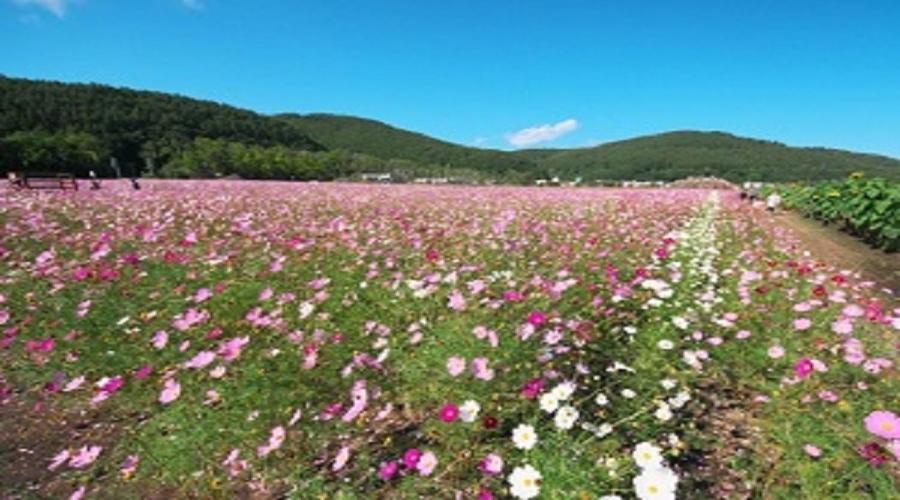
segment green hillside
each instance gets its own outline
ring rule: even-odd
[[[900,160],[879,156],[831,149],[790,147],[776,142],[751,139],[718,132],[679,131],[621,141],[590,148],[526,150],[511,152],[473,148],[442,141],[417,133],[399,129],[378,121],[338,115],[313,114],[309,115],[280,115],[286,120],[296,125],[324,146],[360,152],[383,158],[402,158],[418,162],[439,164],[493,172],[525,169],[537,177],[557,175],[564,178],[662,180],[671,180],[694,175],[713,175],[735,181],[750,180],[784,181],[841,178],[854,171],[862,171],[871,176],[900,178]]]
[[[693,175],[713,175],[734,181],[751,180],[784,181],[841,178],[855,171],[864,171],[870,176],[900,178],[900,161],[888,157],[830,149],[789,147],[781,143],[744,138],[720,132],[677,131],[605,144],[591,148],[565,150],[543,157],[541,166],[562,176],[582,175],[586,178],[656,180],[672,180]]]
[[[143,157],[153,158],[159,166],[185,145],[200,137],[267,146],[281,145],[300,150],[323,150],[322,146],[294,127],[278,119],[218,103],[158,92],[142,91],[92,84],[76,84],[8,78],[0,76],[0,139],[19,132],[38,132],[38,136],[17,137],[28,141],[61,142],[80,140],[91,143],[98,142],[101,146],[96,153],[100,156],[115,155],[123,166],[132,168],[144,165]],[[80,138],[72,136],[73,132],[83,134]]]
[[[284,114],[278,116],[289,123],[293,124],[330,149],[342,149],[366,154],[384,159],[399,158],[421,163],[494,172],[534,172],[537,168],[537,163],[530,158],[503,151],[468,147],[436,139],[422,134],[393,127],[379,121],[355,117],[325,114]]]
[[[472,179],[489,177],[502,182],[527,182],[533,179],[554,176],[592,180],[669,180],[698,175],[718,176],[734,181],[752,180],[779,181],[842,178],[853,171],[900,180],[900,159],[821,148],[799,148],[717,132],[679,131],[610,143],[591,148],[506,151],[476,148],[451,143],[368,119],[325,114],[285,114],[268,116],[218,103],[169,94],[90,84],[72,84],[0,77],[0,169],[31,168],[83,171],[108,165],[110,155],[116,157],[128,173],[138,173],[151,162],[159,173],[188,177],[231,175],[254,178],[335,179],[372,171],[404,173],[400,178],[434,175]]]

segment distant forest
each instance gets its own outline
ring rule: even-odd
[[[810,181],[843,177],[858,170],[872,176],[900,179],[900,159],[821,148],[796,148],[773,142],[743,138],[720,132],[680,131],[610,143],[591,148],[502,151],[462,146],[362,118],[321,114],[306,115],[288,114],[268,116],[222,104],[158,92],[139,91],[94,84],[73,84],[0,77],[0,170],[67,171],[83,177],[91,169],[103,176],[115,175],[110,158],[125,176],[151,175],[184,178],[235,176],[251,179],[335,180],[370,172],[389,172],[398,180],[439,176],[463,180],[527,183],[539,178],[598,180],[669,180],[698,175],[716,176],[735,181]]]

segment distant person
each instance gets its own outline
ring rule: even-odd
[[[132,179],[131,177],[131,184],[133,189],[136,190],[140,190],[141,188],[140,183],[139,185],[138,179],[133,177]]]
[[[766,209],[773,212],[777,210],[780,205],[782,200],[780,196],[777,192],[772,192],[766,199]]]
[[[23,186],[23,182],[21,178],[19,178],[16,172],[11,172],[11,170],[8,174],[8,180],[10,184],[13,188],[20,188]]]
[[[100,188],[100,182],[96,174],[93,170],[89,170],[89,177],[91,186],[90,190],[99,190]]]

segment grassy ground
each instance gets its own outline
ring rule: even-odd
[[[891,440],[868,432],[863,422],[874,410],[896,411],[897,304],[824,260],[811,259],[777,220],[730,197],[697,191],[404,187],[271,183],[155,183],[136,193],[122,189],[72,194],[5,193],[0,202],[3,347],[0,351],[0,484],[10,497],[58,497],[80,492],[101,497],[155,497],[427,498],[528,496],[539,491],[542,498],[721,496],[784,498],[897,497],[898,471]],[[651,466],[631,456],[641,443],[661,453]],[[528,448],[516,437],[524,424],[532,426],[537,440]],[[541,475],[535,482],[521,480],[527,465]],[[89,446],[101,447],[96,457],[77,457]],[[677,489],[661,475],[667,471],[678,477]],[[485,468],[488,455],[503,461]]]

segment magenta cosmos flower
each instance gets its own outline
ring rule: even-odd
[[[802,358],[795,364],[794,369],[795,374],[798,378],[803,379],[807,378],[814,370],[814,365],[811,359],[807,358]]]
[[[450,403],[448,403],[441,408],[439,415],[441,420],[446,423],[450,423],[456,421],[459,416],[459,409],[457,405]]]
[[[887,439],[900,439],[900,417],[889,411],[874,411],[865,418],[865,425],[867,430],[874,435]]]

